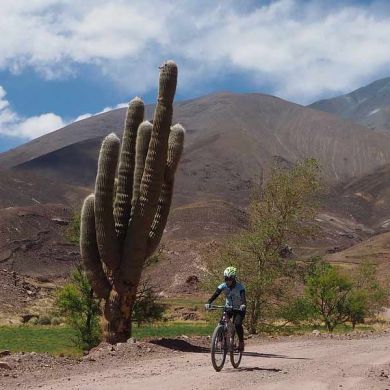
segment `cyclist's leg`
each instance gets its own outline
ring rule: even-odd
[[[233,321],[235,326],[236,332],[240,342],[243,342],[244,338],[244,336],[243,321],[245,316],[245,312],[241,311],[236,311],[234,312]]]

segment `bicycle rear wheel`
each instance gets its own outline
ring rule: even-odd
[[[218,372],[223,368],[225,361],[227,352],[226,347],[225,331],[223,325],[218,325],[215,329],[212,336],[211,343],[211,357],[213,368]]]
[[[233,332],[230,337],[230,359],[231,363],[234,368],[238,368],[240,364],[242,357],[242,352],[238,347],[237,339],[235,336],[235,332]]]

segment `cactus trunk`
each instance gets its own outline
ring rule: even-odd
[[[112,344],[115,344],[119,342],[126,342],[131,335],[131,325],[132,311],[135,300],[135,296],[134,291],[129,291],[125,294],[122,295],[113,289],[110,294],[109,298],[105,302],[104,306],[103,331],[103,336],[104,340]]]
[[[103,336],[106,341],[113,343],[126,341],[131,333],[131,319],[138,286],[146,259],[153,254],[159,243],[168,217],[173,191],[174,175],[182,152],[184,139],[184,129],[179,124],[171,127],[174,97],[177,79],[177,68],[174,62],[168,61],[161,67],[158,99],[152,126],[151,122],[143,122],[144,108],[143,102],[137,97],[130,102],[127,114],[121,149],[119,139],[112,133],[103,140],[100,153],[94,194],[86,198],[82,211],[82,221],[80,239],[81,253],[87,276],[97,296],[104,300]],[[117,180],[115,175],[118,169]]]

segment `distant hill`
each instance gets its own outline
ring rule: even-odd
[[[386,232],[372,237],[343,251],[337,253],[326,255],[326,260],[334,263],[343,265],[347,267],[353,267],[364,261],[369,261],[375,264],[378,268],[378,277],[387,283],[389,282],[390,274],[390,232]]]
[[[307,242],[304,252],[325,254],[347,248],[374,234],[374,229],[387,230],[386,220],[390,218],[387,194],[390,189],[386,167],[390,165],[390,134],[375,131],[332,114],[305,107],[271,96],[260,94],[217,93],[192,100],[175,103],[174,122],[181,122],[187,130],[184,153],[176,177],[173,204],[163,239],[166,244],[163,261],[150,272],[161,279],[162,269],[166,271],[164,291],[184,291],[187,277],[201,274],[203,267],[203,253],[213,249],[215,242],[245,226],[247,218],[244,210],[248,202],[252,182],[266,177],[274,163],[288,167],[301,158],[312,157],[318,158],[330,189],[317,221],[325,230],[323,237],[315,242]],[[62,236],[67,222],[59,221],[56,215],[69,221],[72,208],[79,210],[82,198],[93,189],[101,138],[113,131],[121,135],[126,109],[118,109],[77,122],[0,155],[0,209],[1,218],[0,227],[3,243],[0,262],[6,270],[30,276],[45,275],[53,279],[64,275],[78,255],[77,247],[67,244]],[[153,107],[148,105],[146,118],[152,119]],[[24,235],[28,239],[27,246],[19,242]]]
[[[325,176],[331,182],[345,181],[365,174],[382,165],[390,162],[390,136],[372,131],[364,127],[330,114],[308,108],[271,96],[259,94],[243,94],[219,93],[197,99],[175,103],[174,121],[182,123],[187,130],[184,154],[177,175],[175,197],[175,204],[184,204],[207,199],[219,199],[239,205],[245,205],[248,198],[251,180],[262,177],[275,162],[288,165],[297,160],[307,157],[315,157],[320,161]],[[0,169],[10,169],[28,172],[75,186],[92,186],[96,172],[96,165],[101,139],[111,131],[121,134],[126,109],[119,109],[77,122],[0,155]],[[146,117],[151,118],[153,107],[149,106]]]
[[[329,99],[321,100],[313,103],[308,107],[338,115],[374,129],[390,130],[390,77],[373,82],[373,83],[358,89],[350,93]]]
[[[352,215],[358,220],[370,226],[376,230],[382,231],[390,229],[390,164],[386,164],[363,176],[341,183],[334,188],[327,201],[331,208],[347,215]]]

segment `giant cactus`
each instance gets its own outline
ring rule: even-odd
[[[177,79],[177,68],[174,62],[168,61],[161,67],[159,85],[158,99],[152,123],[143,120],[144,110],[143,102],[138,98],[132,99],[128,108],[122,143],[115,134],[108,135],[103,141],[100,152],[94,193],[85,198],[82,211],[80,241],[81,255],[88,278],[96,295],[103,300],[103,329],[104,339],[111,343],[124,341],[129,337],[131,330],[131,316],[137,289],[145,260],[153,253],[160,241],[167,219],[172,198],[174,175],[183,149],[184,129],[180,124],[171,127],[174,97]]]

